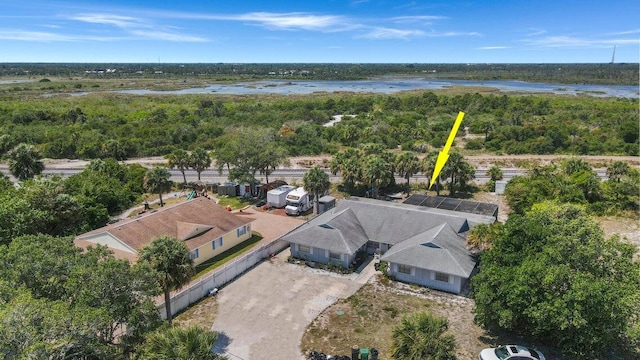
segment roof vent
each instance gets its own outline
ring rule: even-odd
[[[430,242],[427,243],[425,243],[421,245],[426,246],[430,248],[435,248],[437,249],[442,248],[440,246],[434,243]]]
[[[325,223],[325,224],[318,225],[321,227],[327,229],[336,229],[331,226]]]

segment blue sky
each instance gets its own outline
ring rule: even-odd
[[[3,0],[0,12],[0,62],[74,62],[255,63],[294,62],[388,63],[605,63],[611,60],[614,44],[616,48],[616,62],[638,62],[640,55],[640,1],[636,0],[560,0],[448,1],[374,0],[288,0],[266,1],[223,0],[148,0],[84,1]]]

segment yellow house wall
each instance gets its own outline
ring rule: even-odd
[[[219,246],[217,242],[220,237],[213,238],[208,242],[198,248],[199,255],[197,259],[194,259],[194,265],[198,265],[210,259],[215,256],[220,254],[241,243],[251,238],[251,224],[246,224],[247,232],[239,237],[237,237],[237,229],[223,235],[222,238],[223,245]],[[216,240],[216,247],[214,251],[211,243]]]

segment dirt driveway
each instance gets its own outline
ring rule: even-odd
[[[218,315],[211,329],[222,333],[215,350],[225,353],[231,359],[257,360],[284,359],[304,359],[299,347],[302,336],[307,326],[319,314],[338,299],[348,297],[357,291],[374,273],[366,269],[360,274],[354,274],[343,276],[308,268],[302,265],[293,265],[285,261],[288,251],[283,251],[276,259],[263,262],[222,289],[218,295]]]

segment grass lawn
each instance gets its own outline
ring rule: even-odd
[[[214,322],[217,315],[218,305],[215,297],[205,297],[192,305],[175,316],[173,320],[174,324],[183,328],[187,328],[188,326],[195,325],[203,329],[209,330]]]
[[[222,196],[224,197],[216,197],[218,200],[218,204],[224,207],[230,206],[234,210],[241,209],[249,205],[255,204],[258,201],[254,198],[248,199],[240,196],[234,197]]]
[[[196,266],[196,275],[191,279],[194,280],[204,275],[215,268],[222,266],[226,263],[248,251],[263,238],[260,234],[254,231],[251,238],[202,263]]]

